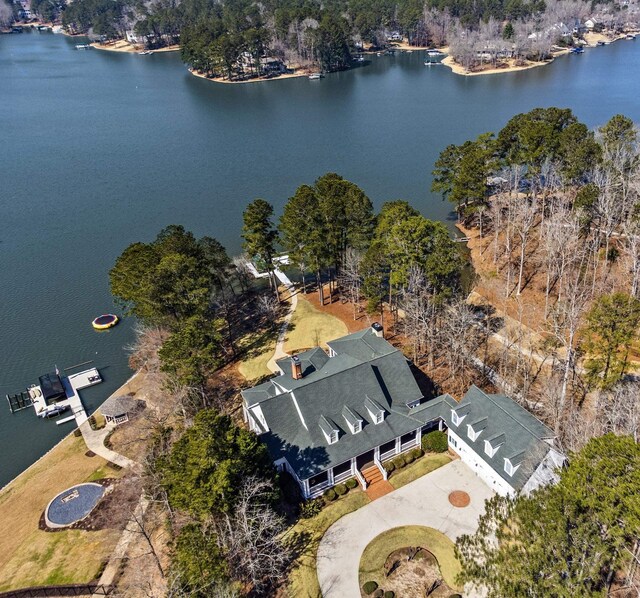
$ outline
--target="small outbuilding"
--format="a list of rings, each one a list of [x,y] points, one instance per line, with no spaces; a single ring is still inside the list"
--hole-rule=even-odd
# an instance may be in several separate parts
[[[119,396],[111,397],[104,402],[100,408],[100,411],[105,418],[106,422],[118,425],[126,422],[144,407],[144,402],[136,399],[130,395]]]

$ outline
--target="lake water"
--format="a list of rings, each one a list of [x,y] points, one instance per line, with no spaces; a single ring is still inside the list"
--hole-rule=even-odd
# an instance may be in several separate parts
[[[38,420],[30,409],[11,416],[3,396],[23,389],[57,364],[61,369],[90,359],[102,372],[106,382],[81,393],[92,410],[130,375],[124,348],[133,339],[128,321],[105,333],[95,333],[89,324],[96,315],[113,310],[106,276],[116,257],[132,241],[152,239],[163,226],[179,222],[199,235],[214,235],[233,253],[240,251],[241,214],[248,201],[261,196],[279,209],[300,184],[307,183],[332,170],[363,187],[378,208],[386,200],[405,198],[430,218],[451,219],[449,206],[429,192],[432,165],[443,147],[503,126],[512,115],[540,106],[570,107],[590,127],[602,124],[618,112],[640,121],[640,42],[625,41],[557,60],[553,65],[517,73],[477,77],[459,77],[443,66],[425,68],[422,52],[372,58],[369,65],[312,82],[304,78],[240,85],[215,84],[189,75],[176,53],[147,56],[75,50],[76,40],[50,34],[0,35],[0,486],[24,469],[70,430],[71,425]]]

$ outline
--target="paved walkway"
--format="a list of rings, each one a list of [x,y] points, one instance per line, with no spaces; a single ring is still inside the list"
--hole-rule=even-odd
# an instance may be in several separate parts
[[[366,546],[379,534],[393,528],[408,525],[422,525],[436,529],[455,541],[458,536],[476,531],[478,518],[484,509],[484,502],[494,494],[463,462],[456,460],[340,519],[330,527],[322,539],[318,549],[317,570],[323,598],[339,598],[360,596],[358,573],[360,558]],[[471,504],[465,508],[455,508],[448,502],[448,494],[454,490],[463,490],[471,496]]]
[[[113,429],[113,426],[108,425],[99,430],[92,430],[88,420],[78,427],[81,432],[87,448],[97,455],[123,468],[129,468],[136,469],[139,465],[132,460],[108,448],[104,445],[104,441],[109,432]]]
[[[289,325],[298,303],[298,295],[292,283],[280,270],[276,269],[275,274],[286,287],[290,294],[290,307],[280,328],[277,341],[276,348],[274,354],[267,363],[267,368],[274,373],[280,373],[276,361],[288,355],[284,350],[284,346]]]

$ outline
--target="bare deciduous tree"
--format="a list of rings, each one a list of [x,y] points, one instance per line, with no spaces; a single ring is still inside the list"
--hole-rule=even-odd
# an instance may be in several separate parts
[[[268,495],[272,490],[272,486],[269,482],[250,477],[243,480],[239,500],[234,513],[226,515],[216,523],[220,541],[224,548],[233,578],[251,583],[257,592],[264,592],[281,577],[289,561],[289,554],[282,541],[281,534],[284,528],[284,521],[269,505]]]

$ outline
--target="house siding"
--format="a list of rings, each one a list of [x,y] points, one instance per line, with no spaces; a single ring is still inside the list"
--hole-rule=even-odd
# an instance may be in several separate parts
[[[497,493],[504,496],[517,494],[515,489],[496,473],[492,467],[488,464],[457,434],[450,428],[448,431],[448,441],[450,449],[454,451],[466,465],[467,465],[491,488]]]

